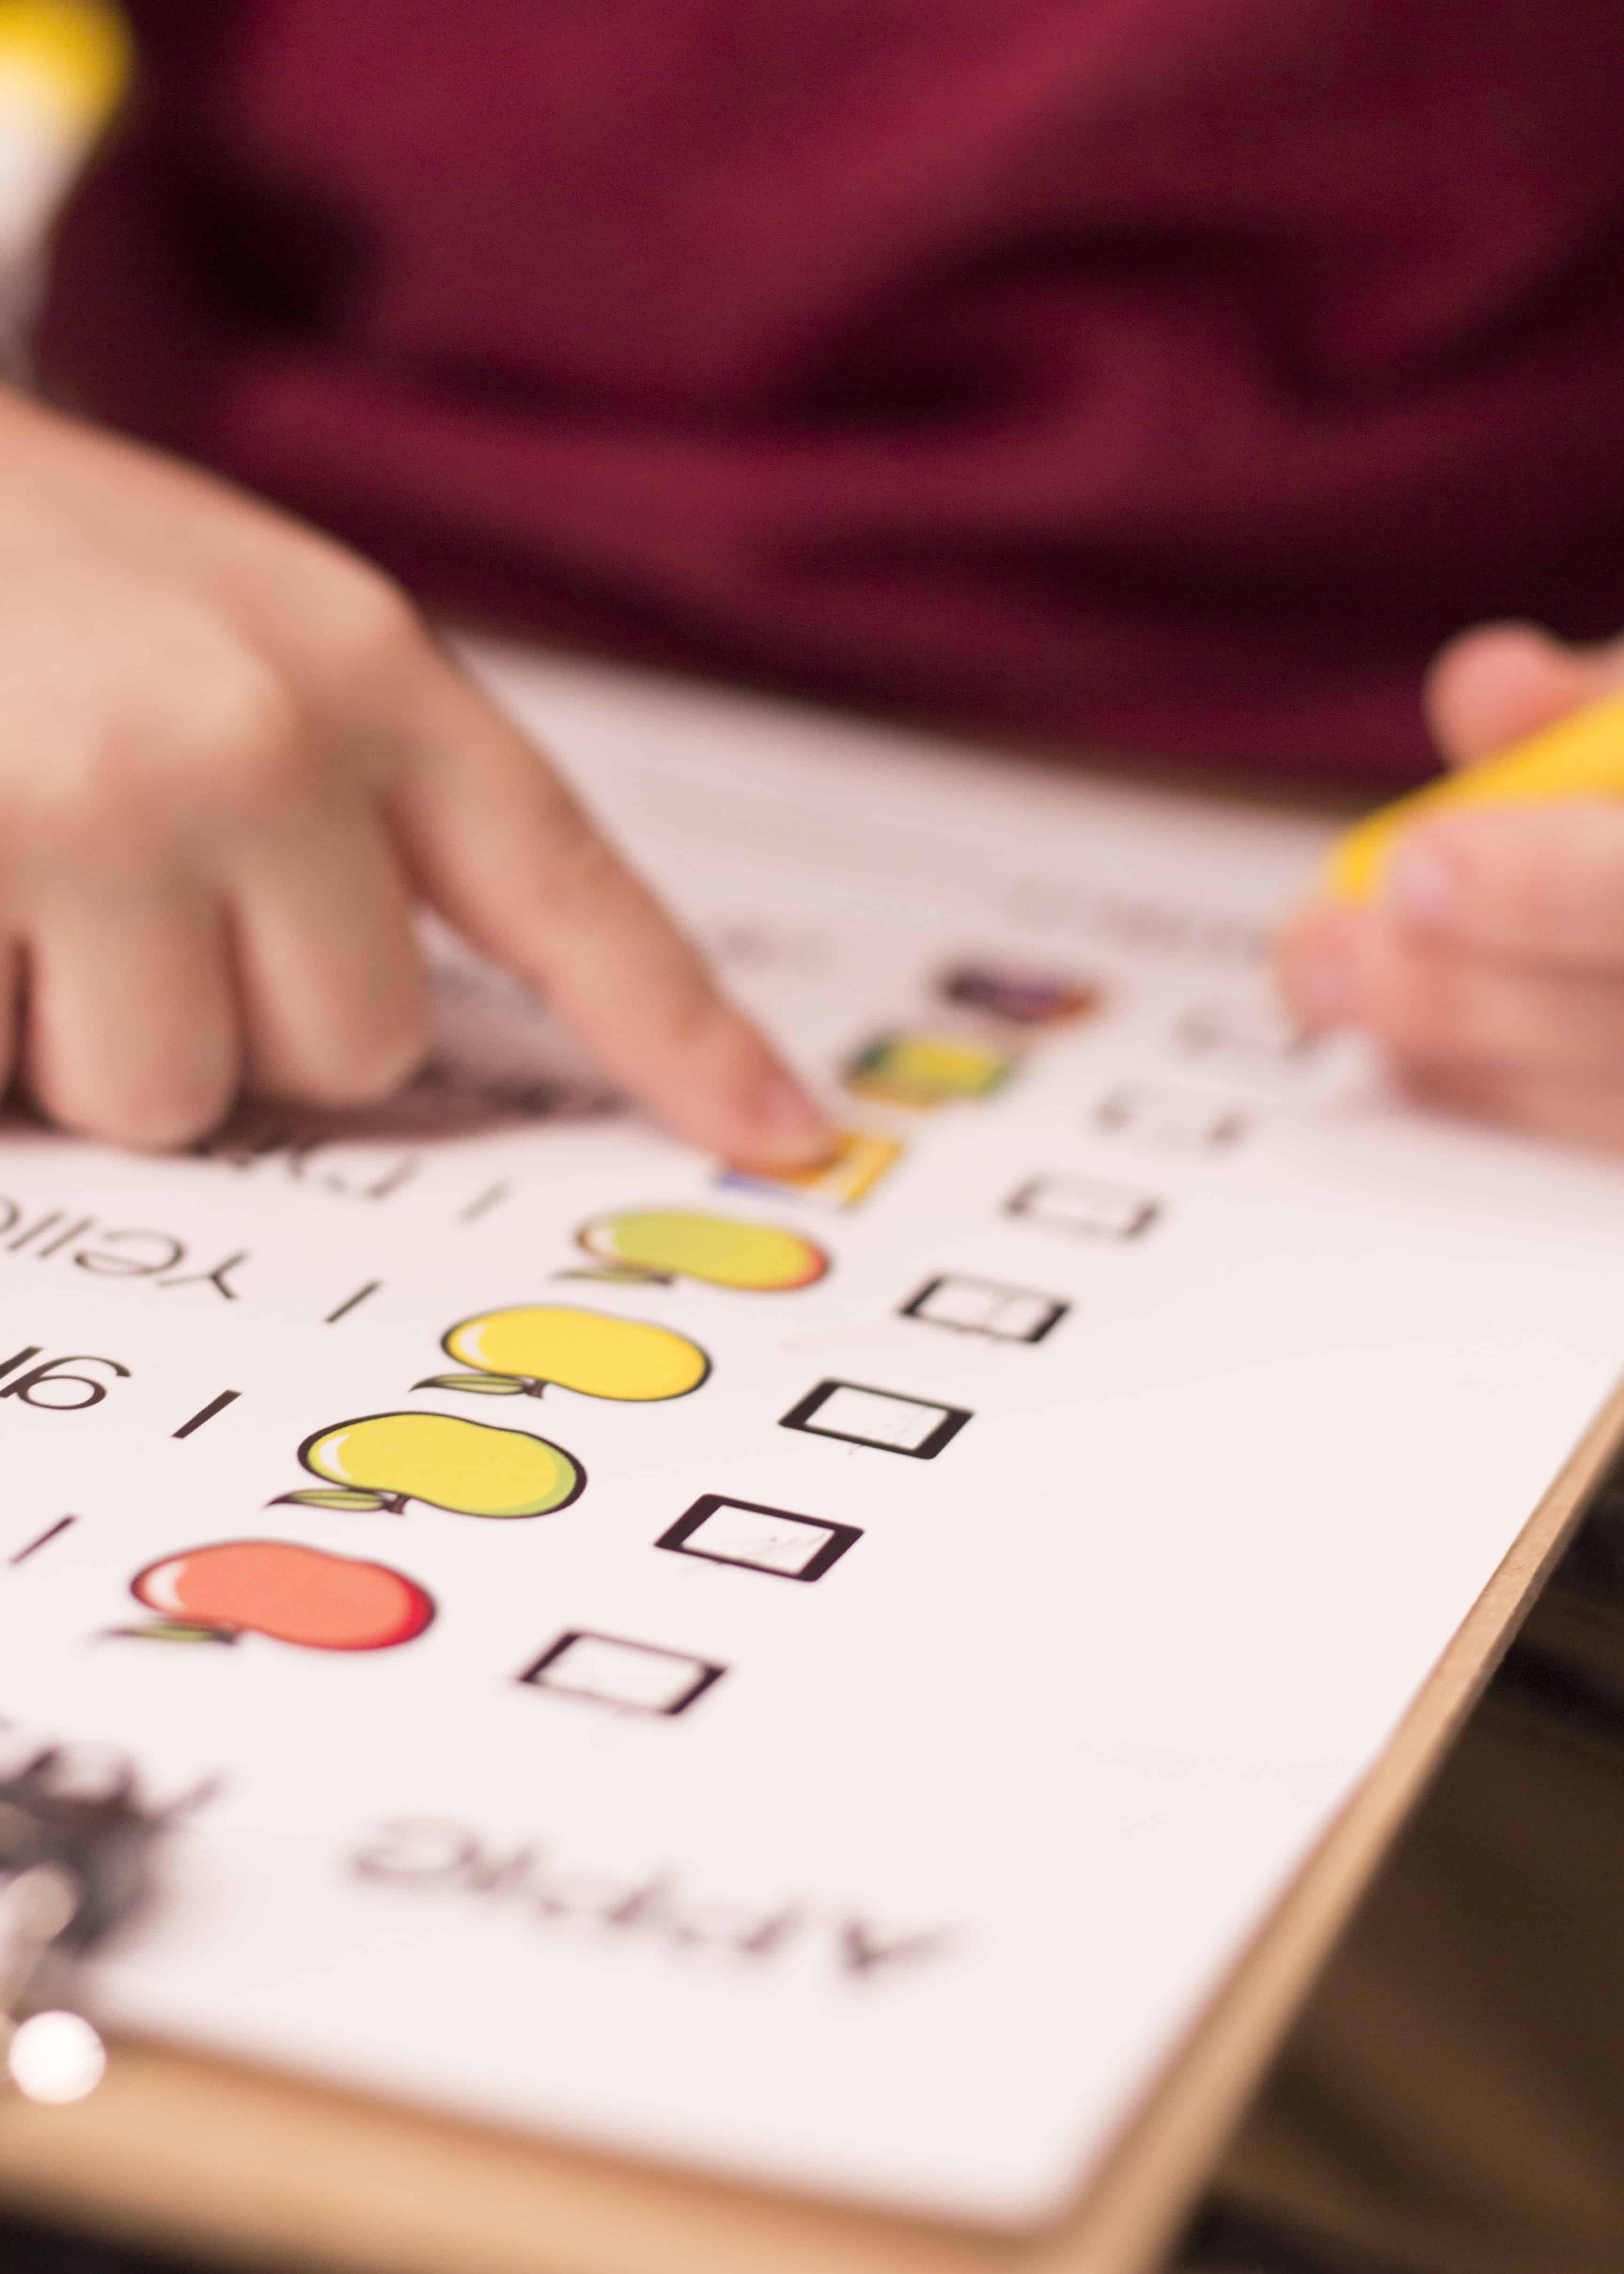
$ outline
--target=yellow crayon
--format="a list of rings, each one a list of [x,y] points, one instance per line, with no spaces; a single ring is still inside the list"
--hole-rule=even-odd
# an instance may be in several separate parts
[[[1624,691],[1583,707],[1479,764],[1446,775],[1378,809],[1342,835],[1330,852],[1323,881],[1328,897],[1345,904],[1364,904],[1377,896],[1396,845],[1411,824],[1432,814],[1476,805],[1541,804],[1572,800],[1624,798]]]

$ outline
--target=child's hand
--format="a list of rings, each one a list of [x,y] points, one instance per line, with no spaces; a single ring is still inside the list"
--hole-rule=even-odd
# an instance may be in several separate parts
[[[1624,804],[1597,802],[1536,808],[1475,808],[1419,823],[1395,853],[1381,899],[1370,910],[1343,911],[1317,901],[1289,922],[1278,945],[1281,979],[1294,1012],[1315,1028],[1356,1023],[1381,1038],[1410,1085],[1433,1097],[1530,1130],[1624,1150]],[[1468,764],[1624,682],[1624,640],[1596,650],[1568,650],[1533,627],[1498,624],[1464,634],[1440,654],[1430,677],[1427,707],[1437,739],[1452,764]]]
[[[199,1136],[224,1113],[239,1085],[331,1106],[379,1098],[410,1074],[428,1039],[426,986],[410,916],[418,900],[546,996],[609,1070],[684,1137],[737,1161],[788,1165],[818,1157],[829,1141],[818,1114],[754,1028],[720,997],[698,955],[602,839],[539,756],[441,651],[393,584],[352,554],[210,478],[0,395],[0,1087],[16,1073],[46,1111],[70,1127],[128,1144],[166,1147]]]

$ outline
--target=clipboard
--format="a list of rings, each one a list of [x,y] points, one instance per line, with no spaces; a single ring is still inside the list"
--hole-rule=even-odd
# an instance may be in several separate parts
[[[1088,2188],[1059,2224],[1038,2234],[997,2237],[841,2209],[440,2121],[277,2075],[132,2040],[115,2040],[106,2083],[90,2100],[64,2110],[12,2102],[0,2114],[0,2199],[24,2212],[109,2239],[250,2267],[267,2261],[347,2274],[1151,2274],[1196,2202],[1232,2129],[1314,1977],[1555,1565],[1624,1438],[1624,1390],[1587,1433],[1456,1634],[1386,1751],[1188,2034],[1150,2094],[1129,2117]]]
[[[1240,1952],[1183,2012],[1176,2042],[1092,2162],[1089,2180],[1059,2215],[1036,2225],[952,2224],[841,2206],[836,2195],[722,2183],[652,2156],[612,2157],[485,2123],[424,2113],[376,2094],[326,2088],[267,2063],[210,2059],[133,2032],[115,2038],[108,2082],[88,2100],[69,2110],[11,2105],[0,2111],[0,2195],[23,2210],[128,2239],[236,2260],[290,2262],[358,2274],[807,2274],[827,2266],[878,2274],[1148,2274],[1189,2210],[1306,1988],[1560,1553],[1624,1425],[1624,1400],[1613,1398],[1544,1496],[1370,1768]],[[762,732],[755,708],[684,711],[657,686],[488,654],[480,660],[515,703],[569,747],[602,711],[630,745],[669,729],[672,773],[606,781],[633,817],[659,804],[677,847],[704,842],[715,817],[738,802],[721,772],[707,777],[713,746]],[[887,873],[918,777],[916,750],[877,755],[878,791],[856,846],[869,880]],[[869,757],[816,722],[802,723],[820,782],[867,780]],[[1103,937],[1138,935],[1153,915],[1144,900],[1101,891],[1082,911]],[[1244,939],[1244,915],[1220,911],[1191,933],[1199,947]],[[1040,841],[1071,792],[1036,787],[1031,840]],[[1124,827],[1160,827],[1159,809],[1142,814],[1129,794]],[[869,1044],[861,1065],[891,1074],[896,1057]],[[1007,1214],[1027,1216],[1029,1186],[1011,1191]],[[970,814],[980,794],[971,768],[959,783]],[[811,806],[788,825],[809,835],[817,816]],[[804,1430],[805,1398],[780,1426]],[[1117,812],[1106,792],[1098,809],[1104,825]],[[956,761],[931,754],[950,777]]]

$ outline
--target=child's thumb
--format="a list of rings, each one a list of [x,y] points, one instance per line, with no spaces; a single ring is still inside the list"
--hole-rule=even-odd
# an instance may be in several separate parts
[[[1571,647],[1532,623],[1502,622],[1476,627],[1455,637],[1436,656],[1427,675],[1423,698],[1429,724],[1445,759],[1455,765],[1473,764],[1624,683],[1624,637],[1590,647]]]

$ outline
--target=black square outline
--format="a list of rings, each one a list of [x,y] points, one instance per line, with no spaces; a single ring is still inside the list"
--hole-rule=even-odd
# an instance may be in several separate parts
[[[658,1547],[767,1576],[807,1583],[821,1578],[863,1534],[861,1528],[827,1519],[805,1516],[764,1504],[748,1502],[726,1495],[704,1494],[653,1544]],[[735,1508],[815,1527],[831,1535],[802,1568],[791,1571],[754,1562],[746,1558],[724,1555],[702,1547],[687,1547],[685,1542],[703,1522],[721,1507]]]
[[[1139,1141],[1149,1151],[1196,1155],[1229,1149],[1247,1132],[1247,1116],[1239,1110],[1207,1098],[1203,1094],[1176,1084],[1136,1083],[1125,1085],[1109,1093],[1096,1103],[1091,1118],[1094,1126],[1131,1143],[1136,1141],[1132,1101],[1156,1096],[1158,1090],[1211,1105],[1214,1118],[1207,1130],[1194,1139],[1158,1140],[1140,1137]]]
[[[949,1330],[1019,1345],[1034,1345],[1042,1342],[1069,1313],[1072,1304],[1038,1291],[981,1278],[978,1275],[944,1271],[929,1279],[907,1302],[898,1307],[898,1315]],[[1022,1295],[1049,1306],[1049,1314],[1033,1332],[1020,1336],[1002,1335],[989,1328],[965,1325],[958,1321],[932,1316],[921,1308],[936,1291],[949,1281],[985,1288],[1004,1295]]]
[[[567,1630],[515,1680],[549,1691],[553,1695],[606,1706],[616,1711],[669,1717],[683,1713],[730,1669],[725,1666],[697,1659],[693,1653],[593,1630]],[[540,1679],[546,1668],[567,1653],[575,1643],[587,1638],[664,1657],[682,1659],[703,1669],[689,1688],[669,1705],[651,1706],[583,1690],[547,1684]]]
[[[1163,1202],[1131,1186],[1114,1184],[1110,1179],[1063,1171],[1047,1171],[1026,1179],[1004,1203],[1004,1212],[1039,1229],[1071,1238],[1125,1241],[1141,1237],[1163,1214]],[[1117,1193],[1138,1204],[1134,1219],[1120,1231],[1058,1222],[1034,1211],[1031,1203],[1045,1186],[1056,1184],[1092,1185]]]
[[[1187,1007],[1175,1023],[1170,1035],[1176,1045],[1197,1059],[1225,1058],[1261,1065],[1287,1065],[1311,1056],[1321,1038],[1307,1030],[1285,1025],[1284,1039],[1272,1046],[1250,1044],[1222,1031],[1222,1015],[1230,1009],[1254,1007],[1234,1005],[1222,998],[1208,998]]]
[[[917,1459],[934,1459],[974,1417],[972,1411],[944,1404],[943,1401],[885,1390],[845,1380],[826,1379],[819,1382],[779,1420],[778,1427]],[[834,1392],[840,1389],[849,1389],[914,1405],[931,1407],[942,1412],[943,1419],[919,1446],[890,1445],[841,1431],[814,1427],[811,1418]]]

